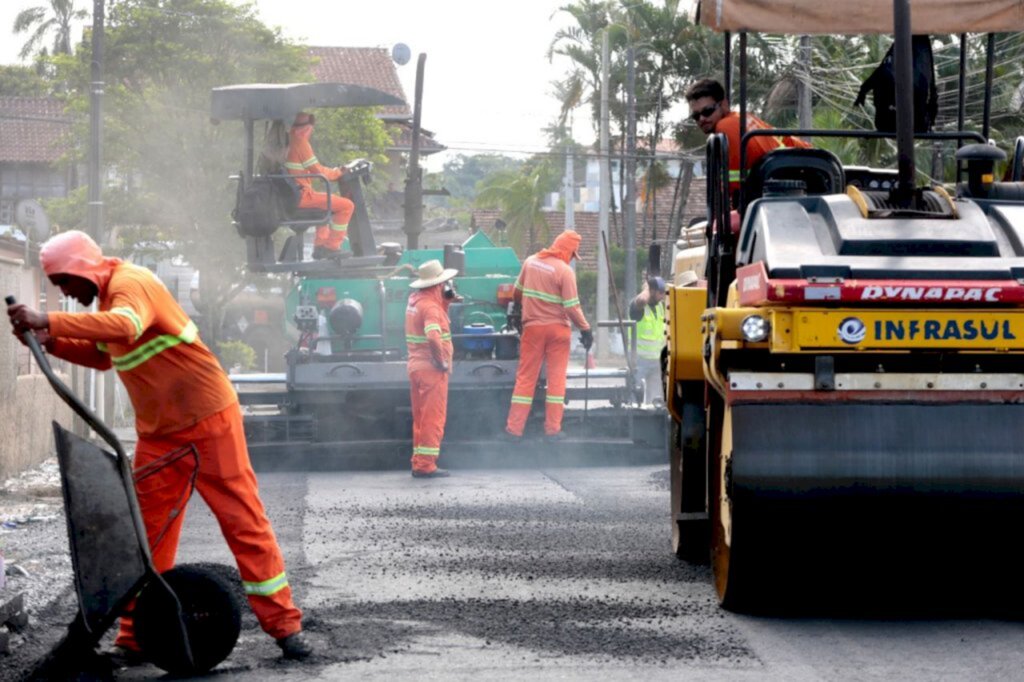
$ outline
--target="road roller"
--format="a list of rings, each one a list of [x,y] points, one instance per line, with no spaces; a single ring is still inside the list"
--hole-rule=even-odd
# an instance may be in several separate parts
[[[946,3],[921,0],[864,0],[858,3],[733,0],[700,1],[697,22],[725,34],[727,75],[738,57],[738,83],[724,82],[741,122],[741,173],[729,173],[729,138],[712,132],[706,144],[707,198],[705,257],[692,286],[692,258],[675,268],[668,297],[664,377],[671,427],[667,446],[670,464],[672,549],[683,560],[709,563],[720,605],[739,612],[806,601],[824,603],[868,583],[897,596],[920,592],[933,604],[945,600],[961,569],[980,570],[970,588],[1001,594],[1016,591],[1014,538],[1024,519],[1024,138],[1016,138],[1012,157],[989,141],[992,103],[994,33],[1024,30],[1019,1]],[[896,130],[746,129],[747,34],[752,33],[892,35]],[[961,42],[959,114],[927,130],[914,125],[913,37],[941,33]],[[824,147],[775,149],[747,168],[748,143],[759,135],[800,137],[814,142],[838,137],[890,146],[896,168],[848,165]],[[940,144],[949,147],[956,166],[937,181],[917,172],[917,159]],[[966,93],[985,101],[970,108],[981,122],[980,131],[966,125]],[[987,64],[986,69],[967,69],[968,55]],[[965,82],[980,71],[985,82]]]

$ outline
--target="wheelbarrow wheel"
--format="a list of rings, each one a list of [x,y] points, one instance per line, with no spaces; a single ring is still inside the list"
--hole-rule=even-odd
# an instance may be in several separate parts
[[[217,665],[231,653],[239,636],[241,625],[240,605],[234,588],[225,578],[225,572],[211,570],[209,565],[204,566],[183,564],[163,573],[162,577],[177,597],[181,607],[182,619],[192,652],[193,664],[190,666],[179,645],[177,614],[173,601],[157,581],[150,582],[137,599],[133,617],[137,642],[146,658],[162,669],[174,675],[192,675],[204,673]]]

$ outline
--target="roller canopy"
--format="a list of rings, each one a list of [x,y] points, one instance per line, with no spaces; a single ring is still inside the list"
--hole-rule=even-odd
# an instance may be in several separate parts
[[[213,88],[211,94],[211,117],[214,121],[231,120],[257,120],[262,119],[290,121],[299,111],[324,107],[353,107],[405,105],[404,101],[385,92],[365,86],[337,83],[297,83],[293,84],[243,84]]]
[[[717,31],[778,33],[795,35],[812,34],[893,34],[893,0],[765,0],[697,0],[697,21]],[[1024,0],[910,0],[912,31],[916,34],[943,34],[1024,31]]]

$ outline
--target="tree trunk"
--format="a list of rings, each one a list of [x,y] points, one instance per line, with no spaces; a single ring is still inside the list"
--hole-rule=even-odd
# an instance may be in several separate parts
[[[683,218],[686,214],[686,209],[690,199],[690,186],[693,182],[693,161],[684,161],[682,170],[679,174],[679,179],[677,187],[679,198],[678,210],[672,218],[672,238],[669,244],[676,244],[683,230]],[[665,249],[662,253],[662,264],[663,272],[671,272],[672,261],[667,263],[665,259],[672,259],[672,249]]]

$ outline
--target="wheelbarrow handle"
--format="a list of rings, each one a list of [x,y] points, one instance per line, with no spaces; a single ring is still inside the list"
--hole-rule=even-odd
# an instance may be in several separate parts
[[[55,374],[44,352],[34,334],[31,330],[27,330],[22,333],[22,337],[30,350],[38,365],[52,387],[61,399],[97,433],[106,443],[112,447],[120,458],[126,458],[126,454],[112,430],[97,417]],[[7,305],[13,305],[17,302],[14,296],[9,295],[4,298]]]

